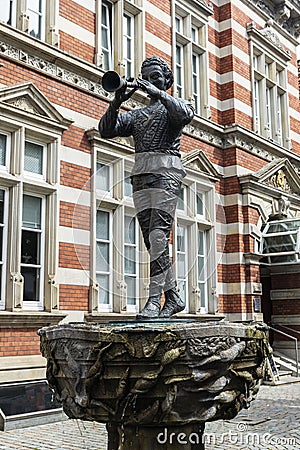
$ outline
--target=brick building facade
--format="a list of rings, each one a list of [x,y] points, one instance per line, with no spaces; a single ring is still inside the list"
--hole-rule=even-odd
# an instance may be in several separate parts
[[[186,309],[181,315],[202,319],[225,317],[237,321],[270,320],[300,330],[300,284],[299,267],[300,191],[299,90],[296,52],[300,17],[300,1],[214,0],[175,0],[163,2],[159,0],[43,0],[37,1],[13,0],[0,7],[0,228],[1,232],[0,383],[28,382],[44,378],[44,362],[39,353],[38,328],[62,321],[101,321],[129,319],[139,311],[147,298],[147,258],[134,212],[129,178],[134,156],[132,140],[123,138],[110,141],[100,138],[96,127],[111,98],[102,88],[101,79],[106,70],[115,69],[121,76],[137,77],[143,58],[155,55],[163,57],[173,68],[175,79],[172,94],[193,102],[196,114],[192,123],[185,128],[182,140],[182,158],[187,171],[178,206],[171,246],[181,294],[186,299]],[[123,107],[129,109],[141,106],[148,101],[139,90]],[[288,353],[290,344],[277,342]]]

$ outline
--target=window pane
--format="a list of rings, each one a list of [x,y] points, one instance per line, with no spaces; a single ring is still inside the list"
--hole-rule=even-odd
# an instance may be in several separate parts
[[[108,305],[109,303],[109,275],[97,275],[97,282],[99,285],[99,303],[103,305]]]
[[[21,256],[21,263],[28,264],[40,264],[40,233],[34,232],[36,231],[31,231],[23,230],[22,233]]]
[[[43,19],[44,21],[43,15],[44,17],[44,0],[27,0],[27,4],[29,20],[29,34],[34,37],[40,39],[43,37],[42,35]]]
[[[202,256],[198,256],[198,280],[202,282],[206,281],[205,280],[204,272],[204,268],[205,258]]]
[[[108,8],[107,6],[102,4],[102,25],[106,27],[109,23],[108,22],[108,16],[107,12]]]
[[[177,251],[185,251],[185,231],[184,227],[178,225],[177,228]]]
[[[181,278],[185,278],[186,274],[186,269],[185,265],[186,259],[185,254],[178,254],[177,257],[177,269],[178,277]]]
[[[197,34],[197,29],[194,27],[192,27],[191,34],[192,40],[194,43],[198,43]]]
[[[130,274],[135,274],[136,272],[136,248],[132,246],[125,246],[125,252],[124,265],[124,269],[125,273]]]
[[[136,303],[136,278],[134,277],[125,276],[125,281],[127,285],[127,304],[131,305],[135,305]]]
[[[204,308],[206,307],[206,284],[202,283],[199,283],[199,287],[201,299],[201,307]]]
[[[4,0],[6,1],[2,1],[0,11],[0,21],[4,21],[3,22],[13,26],[15,25],[16,11],[16,0]]]
[[[38,301],[39,299],[40,276],[40,270],[39,268],[29,267],[21,267],[21,273],[24,278],[24,287],[23,300],[26,301]]]
[[[0,134],[0,165],[5,166],[6,162],[6,154],[7,140],[7,136],[2,134]]]
[[[96,235],[97,239],[109,240],[109,213],[105,211],[97,211],[96,224]]]
[[[25,195],[23,197],[23,227],[37,229],[41,229],[41,198]]]
[[[109,243],[97,243],[96,262],[96,270],[98,271],[105,272],[109,272],[109,262],[110,264],[109,257]]]
[[[203,195],[199,193],[197,193],[196,198],[196,204],[197,214],[199,215],[203,215]]]
[[[110,167],[109,165],[105,165],[101,163],[97,163],[96,182],[96,189],[99,190],[106,191],[110,191]]]
[[[104,70],[108,70],[112,68],[112,5],[109,3],[104,3],[103,1],[102,5],[101,40],[101,44],[103,57],[103,61],[102,65]]]
[[[0,226],[0,262],[3,262],[3,256],[4,258],[3,251],[3,234],[4,216],[4,198],[5,194],[3,190],[0,190],[0,224],[3,226]],[[0,283],[0,292],[1,290],[1,281]],[[2,264],[1,266],[1,271],[2,269]]]
[[[185,209],[185,189],[183,186],[180,190],[177,203],[177,209],[180,210],[184,211]]]
[[[0,261],[3,262],[3,257],[2,253],[3,247],[3,227],[0,227]],[[1,287],[1,283],[0,285]]]
[[[44,147],[41,145],[26,141],[25,144],[24,168],[24,170],[30,172],[38,174],[42,174],[43,172],[43,157]]]
[[[178,280],[178,285],[180,298],[186,303],[186,297],[187,285],[186,280]]]
[[[135,218],[133,218],[129,216],[125,216],[124,220],[124,224],[125,230],[124,229],[125,234],[124,235],[124,239],[125,243],[129,243],[134,244],[136,243],[136,223]]]
[[[181,27],[182,29],[181,25],[182,21],[181,23],[181,18],[177,17],[175,17],[175,28],[177,32],[181,32]]]
[[[3,224],[4,220],[4,202],[5,192],[2,190],[0,190],[0,223]]]
[[[198,254],[200,255],[204,255],[204,232],[200,230],[198,230]]]
[[[33,11],[37,12],[41,12],[42,4],[42,0],[27,0],[27,7]]]
[[[132,187],[130,175],[130,172],[125,171],[124,177],[124,195],[128,197],[131,197],[132,195]]]

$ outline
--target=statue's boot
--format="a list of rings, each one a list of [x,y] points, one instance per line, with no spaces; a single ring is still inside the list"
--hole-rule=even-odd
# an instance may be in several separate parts
[[[152,295],[149,297],[145,306],[140,313],[136,315],[136,320],[145,320],[155,318],[157,318],[159,315],[161,304],[160,302],[161,298],[161,294],[156,294],[158,295]]]
[[[170,317],[175,314],[182,311],[185,307],[185,303],[184,302],[180,297],[176,289],[176,287],[165,292],[165,303],[162,309],[159,314],[159,318],[166,318]]]

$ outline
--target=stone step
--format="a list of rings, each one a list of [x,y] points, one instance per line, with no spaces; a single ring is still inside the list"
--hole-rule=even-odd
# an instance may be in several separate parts
[[[291,376],[284,376],[284,377],[274,381],[270,380],[265,380],[264,379],[263,384],[273,386],[283,385],[288,384],[300,383],[300,377],[296,377],[289,375]]]
[[[275,363],[278,368],[279,365],[280,370],[284,370],[291,371],[293,375],[296,375],[297,369],[297,367],[295,361],[280,354],[274,352],[274,354],[273,358]],[[300,373],[300,365],[298,365],[299,369],[299,375]]]

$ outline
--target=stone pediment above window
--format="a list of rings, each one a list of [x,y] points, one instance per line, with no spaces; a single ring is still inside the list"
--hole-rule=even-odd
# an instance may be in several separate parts
[[[202,150],[196,149],[182,156],[182,160],[184,167],[200,173],[206,176],[210,179],[216,181],[221,178],[221,175],[210,161],[206,155]]]
[[[286,63],[291,59],[291,55],[289,51],[285,50],[283,45],[278,35],[269,24],[266,24],[265,28],[257,29],[255,22],[247,23],[247,32],[250,39],[259,47],[264,51],[273,53],[282,62]]]
[[[30,116],[32,120],[37,119],[35,120],[49,121],[51,124],[56,123],[62,130],[66,128],[73,122],[64,118],[60,113],[49,101],[39,89],[32,83],[17,84],[19,85],[8,86],[0,89],[0,109],[3,110],[3,114],[5,115],[5,109],[8,115],[9,112],[14,114],[16,118],[20,115],[25,116]]]
[[[241,176],[240,179],[241,184],[245,186],[254,183],[260,189],[266,189],[268,188],[273,189],[289,194],[300,196],[300,179],[299,175],[293,166],[287,158],[277,159],[271,162],[255,173]]]

